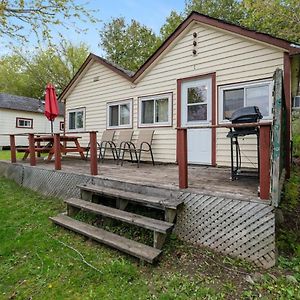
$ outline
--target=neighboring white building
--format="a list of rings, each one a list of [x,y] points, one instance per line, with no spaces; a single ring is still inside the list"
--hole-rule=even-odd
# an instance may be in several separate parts
[[[274,71],[278,68],[284,69],[286,101],[290,113],[291,81],[291,71],[299,62],[300,46],[291,44],[290,42],[253,31],[193,12],[145,63],[137,72],[131,73],[91,53],[80,69],[60,96],[60,100],[66,103],[66,117],[67,131],[94,130],[99,131],[99,139],[104,130],[113,129],[118,132],[126,128],[131,128],[135,131],[134,140],[139,130],[146,128],[154,128],[153,153],[156,161],[176,163],[176,127],[204,125],[215,125],[227,122],[225,118],[237,108],[254,105],[259,107],[264,116],[264,120],[271,120],[273,99],[272,95]],[[230,161],[230,145],[226,129],[209,129],[188,130],[189,163],[213,165],[228,165]],[[256,138],[245,138],[242,150],[247,157],[249,167],[256,165]],[[80,126],[74,127],[77,118]],[[286,135],[287,143],[290,137]]]
[[[50,121],[44,116],[44,102],[36,99],[2,93],[0,93],[0,147],[9,146],[9,137],[2,134],[38,133],[36,132],[44,133],[51,133],[51,128]],[[59,106],[60,113],[54,122],[54,132],[62,132],[64,123],[64,105],[60,103]],[[16,145],[21,146],[28,145],[28,136],[16,136]]]

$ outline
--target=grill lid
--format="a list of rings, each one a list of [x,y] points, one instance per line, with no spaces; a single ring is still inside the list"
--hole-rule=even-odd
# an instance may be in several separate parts
[[[247,106],[249,107],[245,107],[235,110],[237,111],[234,111],[230,119],[231,122],[234,123],[254,123],[263,118],[262,114],[260,112],[258,107],[256,106]]]

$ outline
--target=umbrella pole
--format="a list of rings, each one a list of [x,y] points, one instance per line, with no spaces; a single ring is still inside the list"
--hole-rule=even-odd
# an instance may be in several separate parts
[[[51,133],[53,136],[53,120],[51,120]]]

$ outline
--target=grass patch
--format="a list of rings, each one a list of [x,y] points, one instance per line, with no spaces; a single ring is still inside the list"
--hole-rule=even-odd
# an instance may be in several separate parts
[[[0,150],[0,160],[10,160],[11,158],[11,152],[8,150]],[[24,155],[24,153],[18,152],[16,154],[17,159],[22,159]]]
[[[195,247],[178,240],[172,235],[165,247],[163,256],[157,265],[140,264],[137,260],[106,247],[86,240],[80,236],[51,224],[48,217],[64,211],[65,207],[61,200],[47,197],[20,187],[11,181],[0,178],[0,218],[1,222],[0,231],[0,299],[123,299],[249,299],[300,299],[297,270],[289,267],[285,267],[282,261],[280,266],[267,271],[259,269],[249,263],[218,254],[203,248]],[[254,283],[250,283],[246,280],[247,276],[253,277],[259,277]],[[297,282],[288,281],[286,275],[293,275]],[[285,264],[288,264],[291,260],[286,259]]]

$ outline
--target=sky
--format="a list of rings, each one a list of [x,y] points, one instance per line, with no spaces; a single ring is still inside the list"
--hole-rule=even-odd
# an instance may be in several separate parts
[[[182,12],[185,5],[185,0],[125,0],[103,1],[91,0],[89,7],[98,10],[97,16],[101,21],[100,30],[104,24],[108,22],[113,18],[120,17],[120,16],[125,17],[129,23],[132,18],[152,29],[155,33],[159,33],[160,28],[165,22],[166,17],[168,17],[171,11],[175,10],[178,12]],[[91,27],[85,36],[80,36],[79,39],[85,42],[91,46],[91,51],[97,54],[101,54],[98,45],[99,40],[98,36],[97,29]],[[77,42],[79,38],[74,36],[72,39]]]
[[[116,0],[112,1],[108,0],[75,0],[75,4],[85,4],[89,9],[99,11],[94,15],[100,20],[100,24],[90,24],[79,22],[75,20],[78,27],[83,27],[88,29],[86,34],[81,33],[81,34],[75,32],[71,25],[69,30],[62,28],[53,31],[53,35],[55,36],[58,30],[62,32],[65,38],[73,43],[78,44],[79,42],[83,42],[90,46],[90,51],[98,55],[103,55],[102,51],[98,45],[99,43],[99,32],[103,27],[104,24],[110,22],[112,18],[125,17],[125,18],[129,24],[131,19],[135,19],[144,25],[151,28],[154,32],[158,34],[161,27],[172,10],[179,12],[183,11],[185,4],[185,0]],[[33,34],[30,38],[31,42],[28,46],[28,50],[32,49],[34,51],[36,44],[36,40]],[[11,49],[7,48],[1,47],[1,38],[0,41],[0,55],[9,53]],[[13,40],[13,43],[16,47],[16,44]]]

